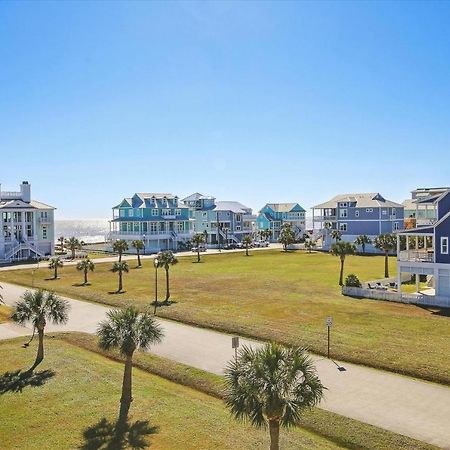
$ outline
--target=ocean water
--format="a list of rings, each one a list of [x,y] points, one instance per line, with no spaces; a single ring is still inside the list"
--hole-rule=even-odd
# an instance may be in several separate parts
[[[74,237],[87,243],[101,242],[105,241],[105,237],[109,230],[109,226],[108,219],[75,219],[67,220],[55,220],[55,240],[62,236],[66,238]]]

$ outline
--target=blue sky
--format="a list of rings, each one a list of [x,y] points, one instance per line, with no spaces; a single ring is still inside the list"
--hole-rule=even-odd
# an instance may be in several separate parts
[[[0,2],[0,181],[5,189],[14,190],[23,178],[32,182],[33,197],[58,207],[58,218],[110,217],[112,205],[135,192],[170,192],[183,196],[198,191],[225,200],[238,200],[258,210],[266,202],[299,201],[306,209],[338,193],[379,191],[393,200],[402,201],[415,186],[450,185],[450,35],[448,2],[160,2],[32,2]]]

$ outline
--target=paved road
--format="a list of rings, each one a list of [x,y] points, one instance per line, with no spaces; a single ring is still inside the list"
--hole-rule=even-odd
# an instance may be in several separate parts
[[[22,264],[0,266],[0,271],[6,271],[28,269],[35,269],[39,267],[45,267],[49,264],[45,260],[38,263]],[[215,254],[223,254],[239,252],[245,252],[245,249],[223,250],[213,249],[209,249],[205,252],[201,252],[201,256]],[[113,255],[111,256],[107,256],[94,259],[95,263],[111,263],[117,261],[117,255]],[[268,247],[248,249],[250,252],[257,251],[261,251],[273,249],[282,248],[282,244],[273,243]],[[191,252],[179,252],[174,254],[177,257],[195,257],[197,253]],[[136,260],[136,255],[123,255],[121,260],[127,261],[132,260]],[[75,265],[80,261],[79,259],[74,261],[64,261],[64,265],[67,266]],[[151,255],[141,255],[141,259],[155,259],[156,253]]]
[[[346,367],[346,371],[339,371],[332,361],[314,356],[315,361],[321,380],[328,389],[325,400],[319,405],[325,409],[445,448],[450,449],[450,388],[348,363],[337,363]],[[229,335],[165,320],[160,320],[165,333],[163,343],[151,349],[153,353],[220,375],[227,362],[232,358],[231,339]],[[98,322],[103,319],[108,308],[98,305],[67,298],[71,305],[69,324],[62,326],[47,325],[47,332],[56,331],[81,331],[91,333],[95,332]],[[30,329],[11,324],[1,324],[0,329],[0,339],[29,335]],[[3,284],[3,295],[7,304],[12,305],[23,293],[25,289],[16,285]],[[246,339],[241,339],[241,344],[258,346],[262,344]]]

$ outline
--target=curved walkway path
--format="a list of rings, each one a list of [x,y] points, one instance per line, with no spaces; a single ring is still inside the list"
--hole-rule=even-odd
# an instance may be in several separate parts
[[[325,400],[320,404],[321,408],[427,442],[443,448],[450,449],[450,388],[448,387],[348,363],[341,363],[314,356],[315,363],[322,381],[327,388]],[[166,320],[160,320],[166,336],[161,344],[152,348],[152,352],[161,356],[217,374],[222,374],[227,363],[234,355],[231,345],[230,335]],[[70,303],[71,307],[69,323],[63,326],[48,325],[46,329],[47,333],[57,331],[77,331],[94,333],[99,322],[105,318],[106,312],[109,308],[91,303],[66,298]],[[0,339],[7,339],[30,334],[30,329],[9,323],[0,325]],[[26,289],[15,285],[2,283],[2,294],[6,303],[12,306]],[[241,338],[241,345],[260,346],[258,342]],[[337,370],[340,365],[345,367],[345,371]]]

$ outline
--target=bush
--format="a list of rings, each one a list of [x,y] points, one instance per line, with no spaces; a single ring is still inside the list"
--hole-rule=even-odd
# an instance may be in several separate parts
[[[345,282],[345,286],[350,287],[360,287],[362,286],[360,281],[356,275],[354,274],[350,274],[346,277]]]

